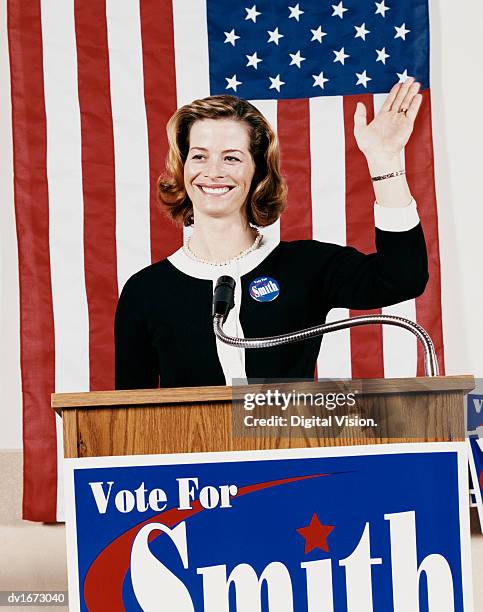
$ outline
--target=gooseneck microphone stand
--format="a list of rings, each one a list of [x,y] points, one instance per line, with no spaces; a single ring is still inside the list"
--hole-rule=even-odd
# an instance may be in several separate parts
[[[231,346],[247,349],[266,348],[302,341],[324,334],[349,328],[364,325],[383,324],[396,326],[407,330],[414,334],[423,347],[425,376],[435,377],[439,375],[438,361],[432,340],[426,330],[418,324],[402,317],[387,315],[364,315],[318,325],[307,329],[280,335],[262,338],[239,338],[226,335],[223,330],[223,326],[230,311],[234,305],[234,298],[235,280],[228,276],[223,276],[218,279],[215,288],[213,298],[213,321],[214,333],[219,340]]]

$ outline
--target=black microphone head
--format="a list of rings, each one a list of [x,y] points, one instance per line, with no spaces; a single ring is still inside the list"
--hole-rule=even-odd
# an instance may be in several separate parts
[[[223,324],[225,321],[230,311],[234,306],[234,294],[236,282],[231,276],[222,276],[218,278],[215,286],[212,305],[212,316],[219,315],[223,315]]]
[[[215,286],[215,291],[216,291],[218,287],[225,284],[229,286],[234,291],[236,284],[236,280],[231,277],[226,275],[218,278],[218,279]]]

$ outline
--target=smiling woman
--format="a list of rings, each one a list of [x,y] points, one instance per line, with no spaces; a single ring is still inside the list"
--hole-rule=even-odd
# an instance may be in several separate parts
[[[366,157],[373,180],[375,195],[376,253],[365,255],[352,248],[310,240],[283,243],[263,234],[263,228],[277,221],[285,206],[287,189],[279,168],[279,149],[276,135],[263,115],[248,102],[229,95],[214,96],[196,101],[177,110],[167,125],[169,148],[165,174],[158,180],[159,198],[171,218],[185,226],[192,226],[192,233],[185,245],[171,256],[135,274],[124,286],[116,313],[116,388],[137,388],[229,384],[235,379],[268,378],[307,378],[313,376],[321,338],[275,348],[246,351],[220,343],[213,334],[211,319],[212,288],[219,276],[230,275],[236,279],[235,305],[224,326],[228,334],[250,337],[281,334],[323,322],[331,307],[367,309],[393,304],[421,294],[427,282],[427,260],[424,239],[415,204],[400,165],[400,151],[409,138],[421,101],[418,84],[411,80],[394,86],[378,115],[367,125],[364,105],[358,104],[354,119],[354,131],[358,145]]]
[[[231,96],[212,96],[183,107],[176,112],[168,123],[167,130],[170,149],[168,155],[166,173],[159,181],[159,193],[161,202],[166,205],[173,219],[187,225],[193,225],[195,213],[200,221],[202,209],[193,212],[200,199],[195,196],[201,191],[206,194],[214,189],[224,188],[234,192],[230,197],[233,206],[238,202],[238,221],[263,227],[276,221],[285,207],[286,186],[279,169],[279,151],[277,138],[267,121],[255,107],[247,102]],[[195,235],[200,227],[198,222]]]

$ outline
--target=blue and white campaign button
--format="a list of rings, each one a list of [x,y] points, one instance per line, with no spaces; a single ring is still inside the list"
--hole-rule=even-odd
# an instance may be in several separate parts
[[[249,290],[250,296],[258,302],[269,302],[275,300],[278,296],[280,292],[280,287],[278,282],[274,279],[270,277],[258,277],[250,283]]]

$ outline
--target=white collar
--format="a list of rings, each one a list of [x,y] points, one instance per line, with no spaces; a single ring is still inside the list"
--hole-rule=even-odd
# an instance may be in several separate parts
[[[217,266],[195,260],[188,256],[182,246],[167,258],[170,263],[183,273],[196,278],[208,280],[215,280],[224,275],[231,275],[239,278],[248,273],[259,265],[276,247],[279,243],[279,239],[264,235],[262,235],[262,239],[258,248],[239,259],[223,265]]]

